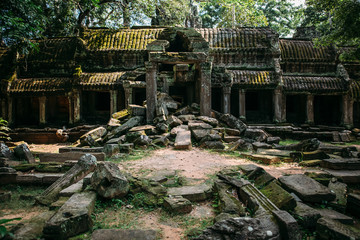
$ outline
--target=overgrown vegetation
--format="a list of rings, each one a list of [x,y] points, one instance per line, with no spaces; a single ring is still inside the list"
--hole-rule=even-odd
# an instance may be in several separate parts
[[[11,226],[12,225],[11,223],[12,221],[21,220],[21,218],[13,218],[11,219],[0,219],[0,238],[4,237],[9,234],[11,237],[11,233],[8,231],[7,227]]]
[[[0,116],[0,141],[10,140],[9,134],[8,134],[10,130],[10,128],[8,126],[8,122],[2,118]]]
[[[45,186],[24,186],[14,185],[10,184],[12,185],[7,185],[3,187],[2,186],[2,190],[7,191],[11,191],[11,201],[7,201],[0,204],[0,210],[7,209],[15,210],[24,209],[28,209],[34,207],[35,200],[34,197],[42,193],[47,187]],[[40,205],[35,207],[40,207],[41,209]]]

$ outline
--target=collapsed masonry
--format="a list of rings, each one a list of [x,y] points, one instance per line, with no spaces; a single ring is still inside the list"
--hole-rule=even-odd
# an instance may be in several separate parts
[[[147,107],[147,121],[151,122],[155,116],[156,100],[156,92],[167,93],[184,106],[189,105],[194,102],[200,104],[200,115],[209,116],[211,108],[225,114],[229,113],[250,123],[262,123],[281,122],[352,126],[360,124],[359,81],[360,64],[356,62],[341,62],[338,57],[338,49],[331,47],[323,47],[315,48],[312,41],[300,37],[292,39],[279,39],[278,35],[268,28],[240,28],[226,29],[142,27],[136,27],[129,29],[112,30],[106,29],[86,29],[78,37],[54,38],[37,41],[40,51],[31,54],[27,57],[19,56],[9,49],[1,49],[0,60],[1,98],[1,116],[15,126],[54,125],[58,126],[83,123],[104,123],[110,115],[133,104],[141,105],[146,99]]]

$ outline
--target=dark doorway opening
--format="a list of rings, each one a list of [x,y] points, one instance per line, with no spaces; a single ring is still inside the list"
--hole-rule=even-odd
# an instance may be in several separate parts
[[[38,125],[39,123],[39,98],[35,97],[25,97],[21,98],[16,98],[14,101],[15,124],[18,126],[25,126]]]
[[[294,123],[303,124],[306,120],[306,102],[307,98],[306,95],[287,95],[286,98],[286,118],[287,122]]]
[[[212,109],[216,111],[221,112],[222,108],[221,104],[222,92],[221,88],[212,88],[211,95],[211,102]]]
[[[239,89],[232,88],[231,90],[230,109],[231,114],[237,117],[239,117]]]
[[[341,115],[342,117],[341,108],[341,96],[328,96],[324,95],[326,96],[315,96],[314,99],[314,118],[315,124],[322,125],[329,125],[338,126],[341,122]]]
[[[259,90],[255,91],[247,90],[246,93],[246,118],[247,122],[252,123],[272,123],[273,117],[273,110],[272,91],[270,90]]]
[[[69,120],[69,102],[67,97],[63,96],[50,96],[48,97],[47,98],[46,109],[47,121],[49,124],[62,125],[67,124]]]
[[[140,105],[141,107],[146,99],[146,88],[133,88],[133,104]]]
[[[110,114],[110,94],[111,93],[107,92],[84,91],[82,94],[82,116],[85,121],[89,123],[103,124],[107,122],[109,120]]]

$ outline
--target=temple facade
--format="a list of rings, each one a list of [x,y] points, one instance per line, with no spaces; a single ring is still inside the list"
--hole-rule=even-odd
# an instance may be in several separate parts
[[[128,107],[129,104],[147,105],[147,121],[151,123],[155,116],[156,98],[157,92],[165,92],[184,106],[193,103],[199,103],[201,115],[210,115],[212,109],[226,113],[230,113],[250,123],[286,123],[328,125],[360,126],[360,62],[344,62],[339,59],[340,50],[333,47],[315,47],[312,41],[306,38],[280,39],[277,33],[268,28],[243,28],[211,29],[207,28],[133,27],[119,30],[101,29],[86,29],[77,37],[67,37],[38,40],[39,50],[26,56],[22,56],[7,48],[0,48],[0,76],[1,82],[0,115],[12,125],[21,126],[73,125],[87,123],[106,123],[112,113]]]

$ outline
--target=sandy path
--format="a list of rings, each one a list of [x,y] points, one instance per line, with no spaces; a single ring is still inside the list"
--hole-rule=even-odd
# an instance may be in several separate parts
[[[244,164],[255,164],[260,166],[277,178],[285,174],[291,174],[302,173],[306,170],[295,164],[282,164],[279,166],[272,166],[259,164],[242,158],[236,158],[207,151],[196,148],[190,151],[180,151],[169,148],[164,149],[160,149],[153,152],[152,155],[140,160],[122,163],[123,167],[132,172],[137,172],[143,169],[158,170],[180,170],[182,175],[189,178],[208,178],[208,175],[214,174],[218,171],[226,167]]]

